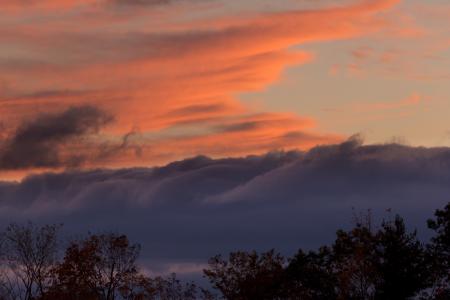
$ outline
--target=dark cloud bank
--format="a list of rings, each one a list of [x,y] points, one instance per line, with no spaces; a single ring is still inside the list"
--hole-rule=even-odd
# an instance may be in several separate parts
[[[241,158],[213,160],[202,156],[177,162],[158,168],[142,168],[115,170],[103,170],[32,176],[19,183],[0,183],[0,218],[2,223],[29,219],[39,222],[64,222],[66,232],[73,233],[100,230],[115,230],[126,233],[133,239],[143,244],[143,258],[157,266],[162,263],[203,262],[211,255],[236,249],[268,249],[273,247],[290,254],[299,247],[308,248],[329,242],[337,228],[350,226],[353,213],[372,208],[375,218],[389,217],[388,208],[405,216],[410,226],[418,228],[421,237],[426,238],[425,220],[430,217],[436,208],[441,208],[450,198],[450,148],[416,148],[392,144],[363,146],[355,139],[339,145],[317,147],[306,153],[284,152]]]

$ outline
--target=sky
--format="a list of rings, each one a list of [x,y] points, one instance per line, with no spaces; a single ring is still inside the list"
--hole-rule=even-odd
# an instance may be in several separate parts
[[[449,61],[450,57],[449,6],[448,1],[382,0],[296,0],[267,1],[177,0],[63,0],[25,1],[7,0],[0,3],[0,178],[7,180],[20,179],[29,174],[70,168],[93,169],[160,165],[200,154],[216,158],[242,156],[276,150],[309,149],[317,145],[337,143],[356,133],[362,134],[367,143],[384,143],[394,140],[416,146],[447,146],[450,142],[447,114],[450,109]]]
[[[0,222],[32,219],[41,222],[64,222],[68,232],[111,228],[126,232],[149,249],[144,256],[158,271],[198,272],[207,256],[234,249],[267,249],[277,246],[288,253],[297,247],[314,247],[331,238],[335,229],[348,223],[354,210],[373,209],[379,217],[392,208],[408,217],[413,227],[424,228],[424,220],[448,201],[450,150],[450,3],[445,0],[89,0],[1,0],[0,6]],[[311,230],[310,224],[318,219],[324,220],[318,230]]]

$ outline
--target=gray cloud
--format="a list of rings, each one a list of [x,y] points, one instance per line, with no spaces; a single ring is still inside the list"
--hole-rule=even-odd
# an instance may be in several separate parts
[[[387,210],[404,215],[410,227],[417,227],[423,239],[430,234],[425,228],[425,220],[432,216],[434,210],[444,206],[450,199],[450,148],[417,148],[393,144],[364,146],[357,140],[353,139],[343,144],[317,147],[307,152],[270,153],[266,155],[216,160],[203,156],[172,163],[164,167],[72,172],[31,176],[19,183],[0,183],[0,219],[2,223],[31,219],[41,222],[64,222],[67,233],[77,233],[92,230],[116,230],[127,233],[131,238],[143,244],[143,260],[150,265],[162,270],[161,264],[204,263],[209,256],[237,249],[254,249],[263,250],[274,247],[288,254],[294,252],[298,247],[309,248],[331,241],[337,228],[350,226],[353,213],[372,208],[374,218],[389,217]]]
[[[15,101],[16,103],[20,101],[25,101],[37,99],[59,99],[65,97],[88,96],[93,91],[77,90],[61,90],[55,89],[57,90],[43,90],[32,93],[15,95],[13,96],[0,98],[0,101]]]
[[[71,155],[62,159],[60,147],[73,140],[84,136],[88,134],[97,133],[103,126],[112,121],[112,117],[97,108],[90,106],[79,106],[69,108],[63,112],[51,114],[43,114],[32,120],[24,122],[14,133],[14,134],[5,141],[0,149],[0,169],[17,169],[37,167],[59,167],[77,164],[83,157],[76,155]]]
[[[185,116],[186,114],[207,113],[215,112],[219,112],[227,108],[225,104],[219,103],[216,103],[212,104],[205,104],[191,105],[169,111],[166,115],[167,116]]]
[[[115,156],[122,153],[127,150],[133,150],[136,157],[142,157],[143,150],[140,144],[135,142],[141,139],[140,133],[134,130],[133,130],[123,135],[120,143],[104,143],[98,146],[98,153],[93,160],[97,161],[101,161]]]

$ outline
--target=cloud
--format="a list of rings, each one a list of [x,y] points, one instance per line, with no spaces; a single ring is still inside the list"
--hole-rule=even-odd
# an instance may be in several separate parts
[[[0,56],[1,77],[12,87],[6,100],[0,102],[0,115],[9,117],[4,121],[10,131],[19,126],[16,121],[32,117],[39,108],[48,112],[56,112],[68,107],[85,103],[112,112],[117,121],[104,131],[117,142],[133,128],[138,128],[145,140],[142,155],[137,160],[134,151],[124,151],[121,156],[93,167],[119,167],[163,163],[204,152],[213,157],[260,153],[280,148],[307,148],[320,143],[336,142],[341,138],[337,134],[317,132],[312,126],[311,117],[279,112],[271,112],[264,107],[253,107],[240,100],[239,95],[243,92],[261,91],[282,78],[286,67],[312,62],[315,56],[293,46],[316,42],[358,37],[379,30],[383,25],[381,12],[389,10],[398,0],[368,1],[308,10],[293,8],[275,12],[271,11],[238,14],[226,11],[218,16],[209,11],[193,14],[193,1],[187,1],[186,6],[172,10],[163,4],[161,15],[154,17],[155,10],[133,10],[123,16],[112,15],[100,5],[90,9],[73,8],[71,12],[46,18],[39,10],[33,12],[23,11],[24,21],[19,24],[13,19],[6,19],[0,31],[0,41],[10,46]],[[58,97],[50,92],[56,88],[60,91],[70,91]],[[261,120],[254,121],[255,116],[269,116]]]
[[[22,13],[23,11],[31,8],[36,9],[42,9],[50,11],[61,10],[68,10],[83,6],[84,5],[90,5],[95,4],[99,0],[3,0],[0,6],[5,9],[9,9],[17,13]]]
[[[142,6],[147,6],[162,5],[166,5],[171,3],[181,1],[179,0],[107,0],[108,4],[117,5],[123,5]]]
[[[92,106],[79,106],[77,107],[72,107],[62,112],[53,114],[43,114],[29,121],[25,121],[21,126],[19,126],[12,136],[6,139],[0,149],[0,169],[17,169],[37,167],[62,167],[78,164],[84,157],[72,153],[67,157],[63,157],[62,149],[68,142],[72,142],[87,135],[96,133],[104,126],[112,121],[112,117],[104,112]]]
[[[306,152],[275,152],[260,156],[216,160],[202,156],[171,163],[163,167],[88,171],[73,171],[56,174],[46,174],[31,176],[18,183],[5,182],[0,184],[0,223],[31,219],[37,222],[64,222],[66,234],[77,234],[91,230],[116,230],[129,234],[131,238],[143,243],[143,259],[150,268],[169,269],[177,265],[204,263],[209,256],[238,249],[253,249],[264,250],[275,247],[286,253],[292,253],[299,247],[310,248],[331,241],[337,228],[350,226],[353,213],[372,209],[375,221],[389,216],[386,210],[402,214],[411,228],[417,227],[421,238],[429,236],[425,222],[433,213],[434,209],[442,207],[449,201],[450,187],[450,148],[416,148],[396,144],[376,145],[363,145],[356,138],[341,144],[316,147]]]

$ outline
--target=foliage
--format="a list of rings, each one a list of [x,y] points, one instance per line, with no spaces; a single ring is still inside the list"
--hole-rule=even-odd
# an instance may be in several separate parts
[[[255,251],[249,253],[243,252],[234,252],[229,255],[229,260],[224,260],[219,254],[209,260],[210,269],[204,270],[205,275],[209,278],[214,287],[222,293],[226,299],[233,299],[237,300],[244,299],[272,299],[277,298],[282,281],[284,258],[273,250],[258,255]]]
[[[58,264],[53,268],[54,280],[44,298],[57,297],[67,299],[102,299],[109,300],[116,299],[119,289],[123,288],[129,278],[137,275],[137,268],[135,263],[140,249],[139,245],[129,243],[127,236],[121,235],[111,234],[93,235],[82,241],[76,242],[72,242],[66,251],[63,262]]]

